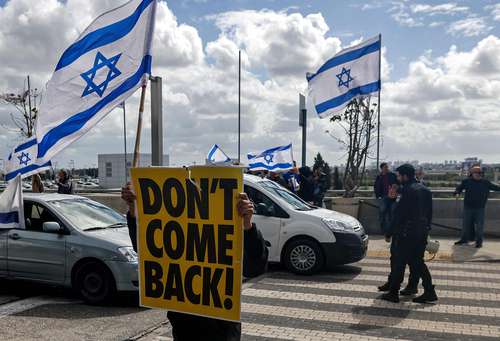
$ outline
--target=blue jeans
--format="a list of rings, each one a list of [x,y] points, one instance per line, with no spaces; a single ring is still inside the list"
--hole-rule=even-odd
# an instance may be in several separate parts
[[[393,200],[387,197],[383,197],[378,199],[379,215],[379,220],[381,228],[381,231],[384,235],[389,232],[391,220],[392,218],[392,208]]]
[[[464,207],[463,218],[463,225],[462,230],[461,241],[467,241],[472,240],[475,234],[475,240],[477,244],[481,245],[483,241],[483,235],[485,215],[485,208],[468,208]]]

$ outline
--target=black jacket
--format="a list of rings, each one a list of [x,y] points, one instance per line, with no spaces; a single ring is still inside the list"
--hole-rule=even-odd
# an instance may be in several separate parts
[[[402,238],[414,238],[418,240],[426,239],[432,219],[432,194],[429,189],[414,180],[404,185],[403,185],[395,206],[388,236],[396,236]]]
[[[387,196],[388,194],[387,190],[384,186],[383,175],[379,174],[376,178],[374,185],[374,191],[376,198],[382,198]],[[395,174],[391,172],[390,172],[384,175],[388,177],[388,185],[392,185],[397,183],[397,178]]]
[[[475,180],[472,178],[468,178],[463,180],[459,186],[455,189],[455,194],[460,194],[464,189],[465,191],[464,206],[467,208],[477,209],[485,207],[489,194],[490,190],[496,191],[500,191],[500,186],[496,185],[485,179]]]
[[[239,323],[174,312],[168,312],[167,316],[172,326],[172,333],[176,341],[203,341],[207,340],[228,341],[236,341],[241,339],[241,324]],[[267,268],[268,251],[265,245],[265,241],[261,233],[254,224],[252,229],[244,232],[243,277],[255,277],[264,273]],[[136,243],[137,229],[136,220],[127,213],[127,221],[130,235],[134,249],[137,250],[137,241]]]

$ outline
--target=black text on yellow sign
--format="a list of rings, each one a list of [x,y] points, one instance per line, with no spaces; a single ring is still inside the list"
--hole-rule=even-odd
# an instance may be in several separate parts
[[[238,194],[242,192],[242,169],[223,167],[195,167],[189,172],[183,168],[142,168],[132,169],[132,177],[137,198],[140,291],[141,305],[235,321],[239,321],[241,306],[240,300],[242,271],[242,221],[236,210]]]

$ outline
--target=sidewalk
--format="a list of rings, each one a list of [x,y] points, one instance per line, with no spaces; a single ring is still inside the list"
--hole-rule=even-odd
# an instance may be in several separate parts
[[[482,249],[475,249],[473,241],[468,245],[457,246],[453,243],[458,239],[454,238],[441,237],[433,238],[430,239],[439,241],[440,245],[439,251],[435,258],[437,260],[442,260],[454,262],[470,262],[477,261],[500,262],[500,239],[485,239]],[[390,257],[390,244],[385,242],[384,237],[379,235],[370,235],[370,238],[368,250],[368,256],[375,257]],[[426,260],[430,256],[426,254]]]

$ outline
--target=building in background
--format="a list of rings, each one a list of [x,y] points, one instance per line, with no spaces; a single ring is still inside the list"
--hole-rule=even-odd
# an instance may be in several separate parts
[[[126,174],[127,174],[127,178],[130,182],[130,174],[129,170],[132,164],[133,154],[127,154],[127,169],[125,174],[125,158],[124,154],[98,154],[98,165],[99,183],[100,187],[107,189],[113,189],[122,187],[126,180]],[[147,167],[151,166],[151,154],[140,154],[139,159],[139,167]],[[163,166],[169,166],[169,155],[163,155]]]

